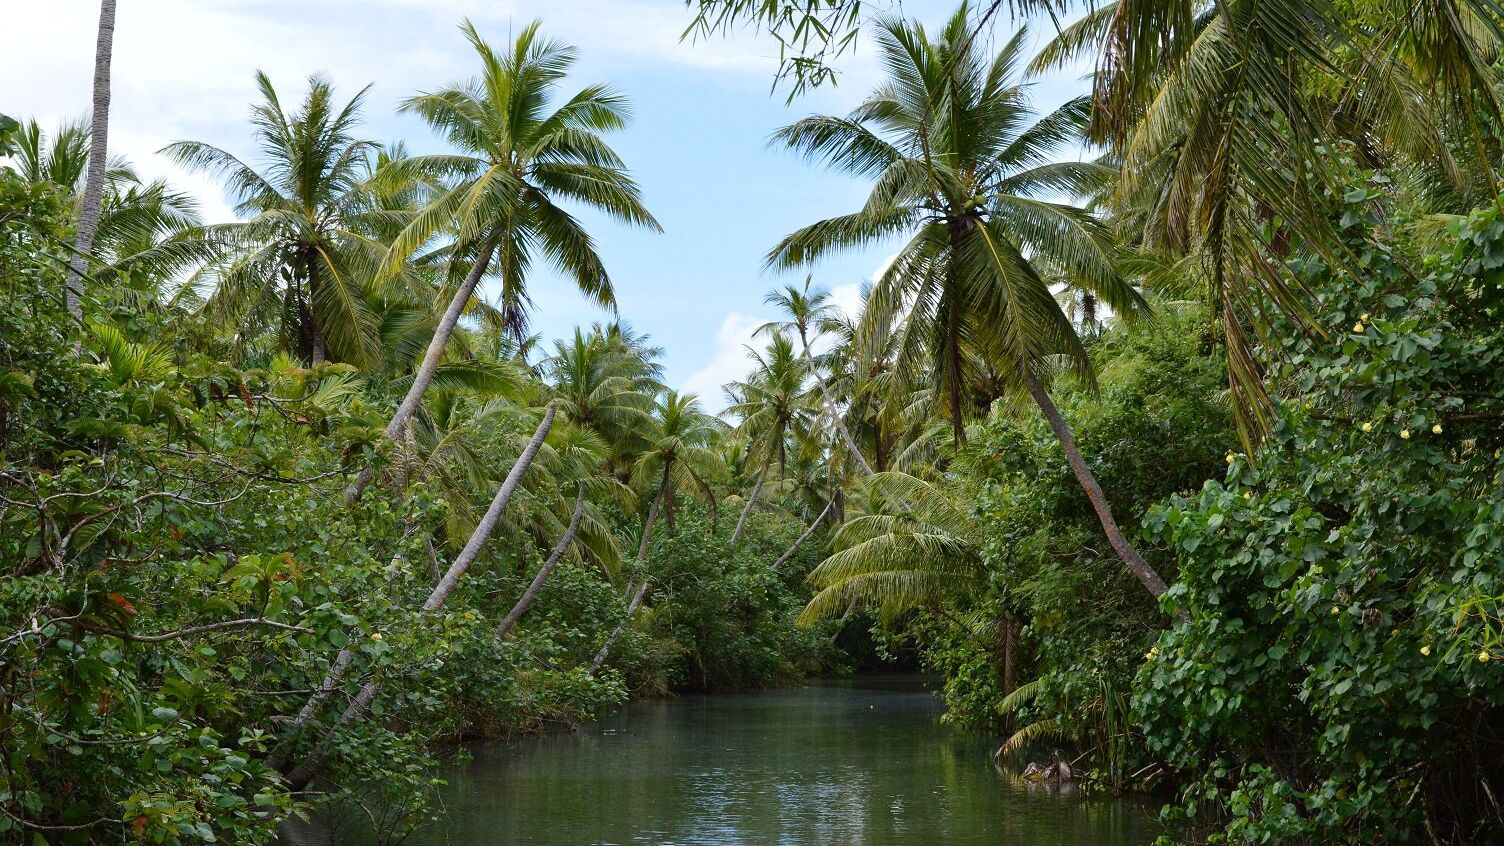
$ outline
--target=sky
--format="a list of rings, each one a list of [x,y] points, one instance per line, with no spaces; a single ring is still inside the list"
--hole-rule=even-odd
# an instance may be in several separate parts
[[[164,144],[185,139],[210,142],[257,164],[247,120],[258,68],[268,73],[285,104],[301,100],[310,73],[326,73],[344,99],[370,84],[363,113],[366,137],[385,142],[403,140],[411,152],[438,152],[444,147],[419,119],[395,112],[402,98],[473,76],[477,60],[456,27],[467,16],[493,46],[503,47],[517,27],[540,18],[546,34],[578,47],[579,60],[562,90],[569,94],[589,83],[610,82],[633,102],[633,123],[607,139],[626,161],[664,233],[629,228],[573,207],[591,231],[615,285],[621,318],[664,348],[667,383],[699,394],[710,411],[724,406],[721,385],[746,373],[753,330],[776,315],[762,300],[772,286],[801,283],[807,272],[846,309],[856,306],[859,288],[899,246],[897,242],[835,256],[804,272],[766,272],[762,258],[782,236],[801,226],[860,207],[866,187],[766,144],[774,130],[810,113],[841,114],[852,108],[881,77],[868,38],[836,62],[839,82],[786,102],[788,92],[771,88],[778,64],[776,43],[752,30],[692,43],[680,40],[692,14],[677,0],[132,0],[119,6],[114,49],[110,150],[128,157],[147,178],[163,177],[197,197],[210,222],[234,219],[226,198],[213,179],[185,171],[156,153]],[[51,0],[45,3],[7,4],[0,34],[0,111],[20,119],[37,118],[45,128],[86,113],[90,99],[98,4],[89,0]],[[551,340],[612,316],[582,299],[569,284],[540,265],[529,280],[535,330]],[[950,0],[867,1],[870,8],[899,10],[936,28],[955,7]],[[1046,110],[1087,89],[1079,72],[1034,83],[1035,105]],[[1011,34],[1016,24],[1004,17],[992,29],[997,41]]]

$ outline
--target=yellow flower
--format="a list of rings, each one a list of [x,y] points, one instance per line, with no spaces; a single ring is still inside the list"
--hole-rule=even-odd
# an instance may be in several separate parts
[[[1479,652],[1476,659],[1481,662],[1488,662],[1492,657],[1487,649],[1484,649]]]
[[[1372,422],[1364,422],[1361,427],[1362,431],[1366,433],[1371,432],[1373,427]]]
[[[1364,331],[1364,327],[1362,323],[1354,324],[1352,332],[1356,333],[1361,333]]]
[[[1443,430],[1443,426],[1439,423],[1433,425],[1432,430],[1431,430],[1433,434],[1441,434]]]
[[[1370,313],[1365,313],[1361,315],[1360,320],[1361,322],[1366,323],[1370,320]]]
[[[1424,656],[1429,656],[1431,650],[1429,645],[1424,645],[1419,649],[1420,653]]]
[[[1251,491],[1245,491],[1243,496],[1245,500],[1251,500],[1252,494],[1251,496]]]
[[[1409,440],[1410,436],[1410,429],[1403,429],[1400,434],[1400,438]]]
[[[1341,610],[1337,605],[1333,605],[1330,611],[1331,615],[1336,615],[1340,614]]]
[[[1227,463],[1231,464],[1234,462],[1235,458],[1234,454],[1229,451],[1226,455],[1226,459]]]
[[[374,641],[380,641],[384,639],[383,633],[377,632],[371,634],[370,639]]]

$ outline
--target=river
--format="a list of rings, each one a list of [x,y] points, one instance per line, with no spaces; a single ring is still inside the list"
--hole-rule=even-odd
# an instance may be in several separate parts
[[[1006,846],[1146,846],[1161,832],[1152,809],[1137,801],[1084,797],[1073,790],[1021,784],[996,770],[989,759],[994,740],[963,735],[937,723],[943,706],[917,677],[876,677],[810,683],[790,690],[636,702],[574,734],[563,733],[477,747],[470,762],[444,772],[443,820],[410,836],[407,846],[565,846],[649,844],[656,846],[762,846],[999,844]],[[315,823],[284,832],[288,846],[329,844],[332,834]],[[375,842],[352,832],[335,838],[341,846]]]

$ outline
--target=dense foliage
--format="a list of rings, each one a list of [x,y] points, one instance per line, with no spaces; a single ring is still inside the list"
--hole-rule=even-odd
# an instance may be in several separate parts
[[[941,675],[950,723],[999,735],[1005,767],[1043,750],[1064,755],[1088,789],[1160,791],[1171,841],[1231,843],[1491,843],[1501,839],[1504,576],[1504,202],[1498,194],[1501,15],[1489,4],[1229,0],[1225,3],[1100,3],[1064,25],[1029,63],[1024,29],[995,45],[983,36],[1003,4],[962,5],[936,29],[892,15],[871,22],[886,79],[846,116],[808,116],[775,133],[774,141],[867,184],[860,208],[798,229],[771,248],[768,264],[790,269],[839,250],[902,241],[850,315],[809,279],[768,293],[773,319],[719,416],[663,383],[662,350],[618,320],[548,343],[528,333],[534,264],[550,263],[598,305],[616,309],[615,285],[583,221],[658,228],[610,135],[628,126],[627,99],[606,84],[571,88],[575,51],[529,24],[499,50],[466,23],[477,75],[404,101],[450,148],[422,157],[366,136],[361,101],[316,75],[294,106],[261,74],[250,129],[261,160],[182,140],[168,154],[224,182],[238,220],[204,223],[191,199],[107,156],[109,37],[100,38],[93,120],[56,129],[0,118],[0,841],[40,843],[269,843],[288,814],[317,811],[396,843],[437,813],[435,768],[474,738],[576,725],[634,696],[758,688],[910,654]],[[697,0],[701,33],[751,20],[781,39],[796,87],[819,83],[865,21],[860,0]],[[1031,109],[1028,77],[1086,55],[1097,61],[1092,93],[1041,116]],[[1058,160],[1082,143],[1101,147],[1097,161]]]
[[[1160,638],[1138,678],[1134,707],[1154,754],[1195,778],[1185,794],[1185,812],[1225,814],[1229,839],[1252,842],[1381,840],[1490,842],[1504,835],[1491,792],[1500,775],[1497,727],[1504,702],[1500,673],[1500,555],[1504,534],[1500,459],[1504,368],[1499,365],[1503,223],[1492,205],[1453,225],[1454,249],[1411,254],[1391,239],[1378,218],[1382,192],[1361,187],[1348,195],[1347,236],[1365,271],[1356,278],[1313,261],[1302,267],[1330,339],[1291,333],[1271,355],[1271,375],[1284,397],[1270,440],[1255,458],[1229,454],[1226,475],[1156,511],[1147,526],[1178,553],[1181,580],[1170,602],[1189,611],[1191,621]]]

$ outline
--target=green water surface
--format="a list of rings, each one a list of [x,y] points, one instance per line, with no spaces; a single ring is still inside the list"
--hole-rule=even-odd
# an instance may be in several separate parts
[[[960,734],[938,724],[941,704],[916,678],[875,677],[809,684],[789,690],[739,695],[700,696],[635,703],[582,730],[475,748],[472,761],[444,772],[443,819],[403,841],[411,846],[650,844],[661,846],[767,844],[824,846],[828,844],[1006,844],[1010,846],[1142,846],[1162,832],[1151,809],[1136,801],[1085,797],[1073,790],[1022,784],[995,768],[990,757],[997,740]],[[286,832],[290,846],[330,844],[332,832],[315,824]],[[374,843],[365,833],[343,828],[333,839],[340,844]]]

